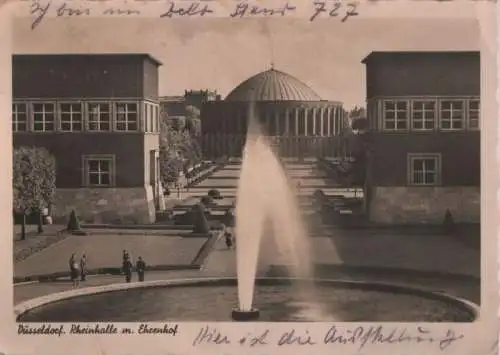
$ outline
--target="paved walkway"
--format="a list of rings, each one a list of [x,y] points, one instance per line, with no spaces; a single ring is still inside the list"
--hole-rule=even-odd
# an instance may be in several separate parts
[[[91,235],[82,236],[71,236],[19,262],[14,264],[14,277],[22,277],[59,272],[66,272],[68,268],[68,261],[72,253],[77,253],[77,261],[84,252],[87,257],[87,265],[89,269],[121,266],[122,258],[122,250],[128,250],[134,259],[141,255],[148,265],[189,265],[193,260],[207,239],[189,237],[183,238],[174,236],[152,235],[131,235],[127,234],[119,235],[108,234],[104,235]]]

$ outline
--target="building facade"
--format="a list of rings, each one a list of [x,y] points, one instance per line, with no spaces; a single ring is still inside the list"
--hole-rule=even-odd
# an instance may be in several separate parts
[[[13,79],[12,127],[14,147],[27,146],[45,147],[56,158],[56,198],[50,209],[55,222],[66,220],[73,208],[83,221],[98,223],[126,222],[133,223],[149,223],[155,221],[155,210],[163,208],[162,191],[159,176],[159,126],[158,67],[162,64],[147,54],[81,54],[31,55],[13,55],[12,67]]]
[[[201,114],[203,142],[203,150],[207,156],[214,157],[222,155],[239,156],[242,151],[245,140],[249,115],[250,105],[254,105],[254,111],[261,125],[263,132],[270,137],[280,155],[285,157],[304,155],[335,155],[341,148],[340,141],[332,138],[340,136],[345,125],[345,115],[341,102],[323,100],[308,86],[291,75],[273,68],[251,77],[240,84],[222,101],[210,101],[203,104]]]
[[[456,222],[480,222],[480,52],[373,52],[362,61],[366,67],[367,108],[369,131],[368,141],[369,145],[366,190],[366,203],[368,216],[374,222],[391,224],[442,223],[447,209],[451,212]]]
[[[186,119],[190,116],[193,121],[192,123],[197,126],[196,132],[200,130],[201,124],[199,113],[204,102],[211,101],[220,100],[220,95],[218,95],[216,91],[202,90],[186,90],[184,96],[164,96],[160,97],[160,111],[165,113],[164,118],[169,124],[170,126],[178,128],[186,126]],[[190,111],[190,107],[195,109]],[[195,115],[193,111],[197,111]]]

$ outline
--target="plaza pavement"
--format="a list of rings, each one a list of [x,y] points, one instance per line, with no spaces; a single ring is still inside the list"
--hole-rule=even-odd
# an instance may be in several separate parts
[[[350,255],[345,254],[347,249],[343,249],[344,257],[349,256],[349,266],[369,266],[364,270],[359,270],[341,267],[346,265],[338,250],[335,250],[334,241],[329,237],[311,237],[315,257],[314,261],[332,266],[327,271],[329,278],[338,278],[350,280],[365,280],[394,283],[411,286],[419,286],[438,291],[442,291],[480,303],[480,284],[478,280],[456,277],[447,277],[441,272],[450,272],[473,276],[478,276],[479,252],[472,250],[453,240],[440,236],[432,236],[436,239],[431,246],[428,239],[421,242],[422,246],[411,251],[418,239],[431,237],[415,236],[411,237],[407,247],[404,247],[404,241],[410,236],[402,235],[385,236],[381,242],[393,242],[397,239],[402,239],[390,248],[390,253],[373,252],[363,247],[357,249],[365,236],[344,236],[350,239]],[[222,238],[216,243],[201,270],[167,271],[151,271],[146,274],[146,280],[156,280],[176,278],[220,277],[236,277],[236,251],[227,249]],[[14,287],[14,303],[18,303],[36,297],[72,289],[69,280],[18,285]],[[284,258],[277,258],[276,245],[269,238],[263,240],[258,268],[258,277],[269,276],[273,265],[282,263],[286,265],[288,261]],[[125,282],[122,275],[97,275],[89,278],[82,287]],[[410,269],[395,273],[386,273],[375,269],[388,267]],[[434,252],[429,252],[432,248],[436,248]],[[446,247],[446,254],[441,254]],[[410,257],[403,258],[405,254]],[[461,254],[465,256],[455,257]]]
[[[330,267],[328,277],[356,278],[425,285],[432,288],[449,292],[478,302],[479,284],[460,282],[454,277],[442,277],[447,273],[460,274],[478,278],[480,274],[480,252],[461,243],[449,236],[399,232],[391,233],[381,230],[336,230],[329,227],[314,231],[307,239],[310,245],[312,262]],[[115,267],[121,263],[122,249],[130,250],[134,258],[141,254],[149,265],[157,263],[166,264],[179,264],[191,262],[205,240],[149,235],[93,235],[89,236],[73,236],[14,265],[16,276],[67,269],[68,258],[72,252],[88,254],[89,267],[110,265]],[[148,280],[183,277],[195,277],[236,276],[236,252],[226,248],[223,240],[219,240],[206,260],[201,270],[147,272]],[[235,194],[239,171],[237,166],[233,165],[220,170],[182,195],[186,200],[181,203],[191,204],[195,197],[207,193],[219,173],[219,180],[229,182],[228,195]],[[291,263],[270,237],[262,240],[258,272],[260,276],[266,275],[274,265],[285,265]],[[36,283],[14,286],[15,303],[34,297],[71,288],[67,281]],[[312,163],[301,163],[288,167],[294,176],[300,177],[305,187],[311,179],[323,179]],[[89,278],[85,285],[98,285],[123,282],[123,276],[100,275]],[[396,275],[382,272],[352,273],[345,266],[362,267],[366,270],[390,268],[404,271]],[[328,181],[323,180],[324,185],[315,185],[311,190],[318,188],[329,191]],[[412,270],[422,274],[408,273]]]
[[[14,264],[14,277],[24,277],[32,275],[41,275],[68,271],[68,262],[72,253],[77,254],[77,261],[84,252],[87,257],[87,265],[89,269],[121,267],[122,257],[122,250],[128,250],[131,254],[134,261],[140,255],[148,265],[188,265],[192,262],[207,239],[203,238],[169,236],[161,235],[105,234],[107,235],[92,234],[84,236],[76,236],[72,235],[57,243],[36,253],[21,261]]]

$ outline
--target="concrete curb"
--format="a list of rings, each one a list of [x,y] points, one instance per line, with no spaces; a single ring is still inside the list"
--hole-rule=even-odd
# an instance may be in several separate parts
[[[159,230],[163,231],[176,230],[191,230],[195,227],[192,225],[177,225],[155,224],[126,225],[102,224],[82,224],[82,229],[85,229],[85,231],[90,231],[93,229],[102,229],[125,230]]]
[[[411,287],[395,284],[377,282],[330,279],[311,279],[289,278],[257,278],[256,283],[260,285],[266,285],[289,284],[293,282],[298,282],[311,283],[323,285],[329,285],[351,289],[356,289],[414,295],[419,297],[441,301],[459,308],[468,313],[475,322],[480,319],[480,307],[476,304],[467,300],[453,296],[443,292],[437,292],[423,288]],[[36,298],[20,303],[14,307],[14,312],[17,321],[24,313],[36,308],[59,301],[85,296],[141,288],[186,286],[190,285],[203,286],[223,285],[232,286],[237,286],[237,278],[222,277],[220,278],[203,278],[163,280],[129,283],[123,283],[76,289],[68,291],[60,292]]]

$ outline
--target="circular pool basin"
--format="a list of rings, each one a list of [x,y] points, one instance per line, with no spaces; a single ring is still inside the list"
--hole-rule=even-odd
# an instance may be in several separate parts
[[[300,280],[267,278],[257,280],[254,295],[254,306],[261,311],[258,321],[316,321],[379,322],[470,322],[475,320],[475,308],[468,303],[446,295],[393,285],[329,280]],[[183,321],[231,321],[231,310],[238,307],[237,300],[238,293],[236,279],[219,279],[206,281],[200,279],[165,286],[144,284],[144,288],[136,284],[131,288],[73,297],[38,306],[19,315],[17,321],[26,322],[138,322]]]

